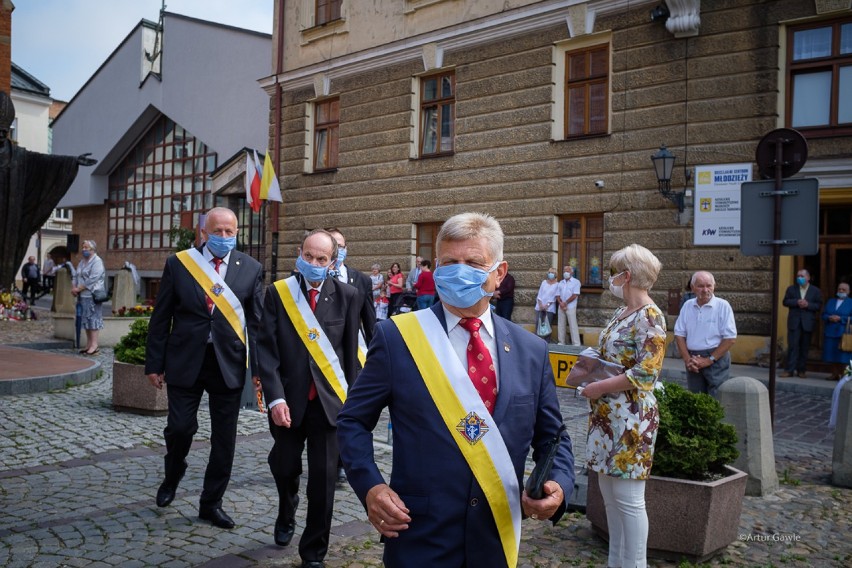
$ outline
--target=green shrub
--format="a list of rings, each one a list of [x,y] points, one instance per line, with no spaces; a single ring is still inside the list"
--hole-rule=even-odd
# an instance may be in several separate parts
[[[128,333],[121,338],[114,348],[114,356],[116,361],[131,364],[145,364],[146,345],[149,325],[149,320],[145,318],[136,320],[132,325]]]
[[[736,445],[737,437],[735,428],[731,425],[723,423],[724,412],[720,403],[708,394],[691,392],[676,384],[664,383],[664,389],[657,391],[660,419],[655,448],[652,475],[703,481],[726,474],[723,466],[736,460],[739,455]]]
[[[174,226],[169,231],[169,236],[173,245],[175,252],[178,252],[189,249],[195,245],[196,234],[193,229]]]

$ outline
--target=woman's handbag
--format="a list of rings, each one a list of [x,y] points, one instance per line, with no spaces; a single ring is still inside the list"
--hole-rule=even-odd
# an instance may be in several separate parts
[[[107,292],[105,288],[100,288],[92,291],[92,297],[94,303],[99,304],[106,302],[109,298],[109,294]]]
[[[847,352],[852,352],[852,318],[847,318],[847,322],[845,330],[841,338],[840,345],[840,350]]]
[[[539,312],[540,318],[537,329],[537,335],[544,338],[550,337],[552,333],[552,329],[551,325],[549,321],[549,317],[547,312]]]

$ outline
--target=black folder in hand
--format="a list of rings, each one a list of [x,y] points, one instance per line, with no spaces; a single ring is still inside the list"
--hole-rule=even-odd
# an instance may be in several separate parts
[[[558,431],[554,439],[550,441],[544,455],[536,464],[532,472],[525,483],[525,491],[530,498],[536,500],[541,499],[545,496],[543,487],[545,483],[550,477],[552,469],[562,438],[562,433],[566,430],[566,426],[563,424]]]

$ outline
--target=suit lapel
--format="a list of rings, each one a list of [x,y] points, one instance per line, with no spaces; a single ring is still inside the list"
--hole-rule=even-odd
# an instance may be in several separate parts
[[[239,272],[242,266],[242,259],[240,254],[235,250],[231,252],[224,280],[228,287],[232,287],[233,283],[237,280]]]
[[[512,350],[513,344],[507,325],[503,320],[492,313],[492,319],[495,331],[495,348],[497,355],[499,376],[498,381],[499,389],[494,411],[492,415],[498,424],[509,410],[509,406],[516,382],[510,379],[519,375],[522,371],[516,368],[517,355]]]
[[[327,279],[323,284],[319,295],[317,298],[317,304],[314,312],[317,319],[321,324],[324,320],[327,312],[332,309],[336,296],[336,284],[334,279]]]

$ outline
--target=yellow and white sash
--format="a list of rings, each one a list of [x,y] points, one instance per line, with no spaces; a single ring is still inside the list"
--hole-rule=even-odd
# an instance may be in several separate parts
[[[294,275],[283,280],[279,280],[274,283],[286,312],[309,353],[315,362],[341,402],[345,402],[348,388],[342,367],[334,349],[311,309],[308,301],[302,291],[298,280]]]
[[[366,356],[368,349],[365,338],[362,331],[359,329],[358,338],[358,358],[362,369],[364,367],[366,360]]]
[[[471,381],[465,367],[461,362],[439,320],[432,310],[421,310],[391,317],[397,326],[446,425],[486,496],[497,526],[508,566],[514,568],[517,564],[521,532],[521,505],[520,490],[513,464],[501,434]]]
[[[247,346],[246,327],[246,321],[243,308],[239,300],[222,278],[220,274],[215,271],[201,252],[194,248],[191,248],[180,252],[176,255],[178,259],[202,288],[205,293],[225,317],[243,344]]]

